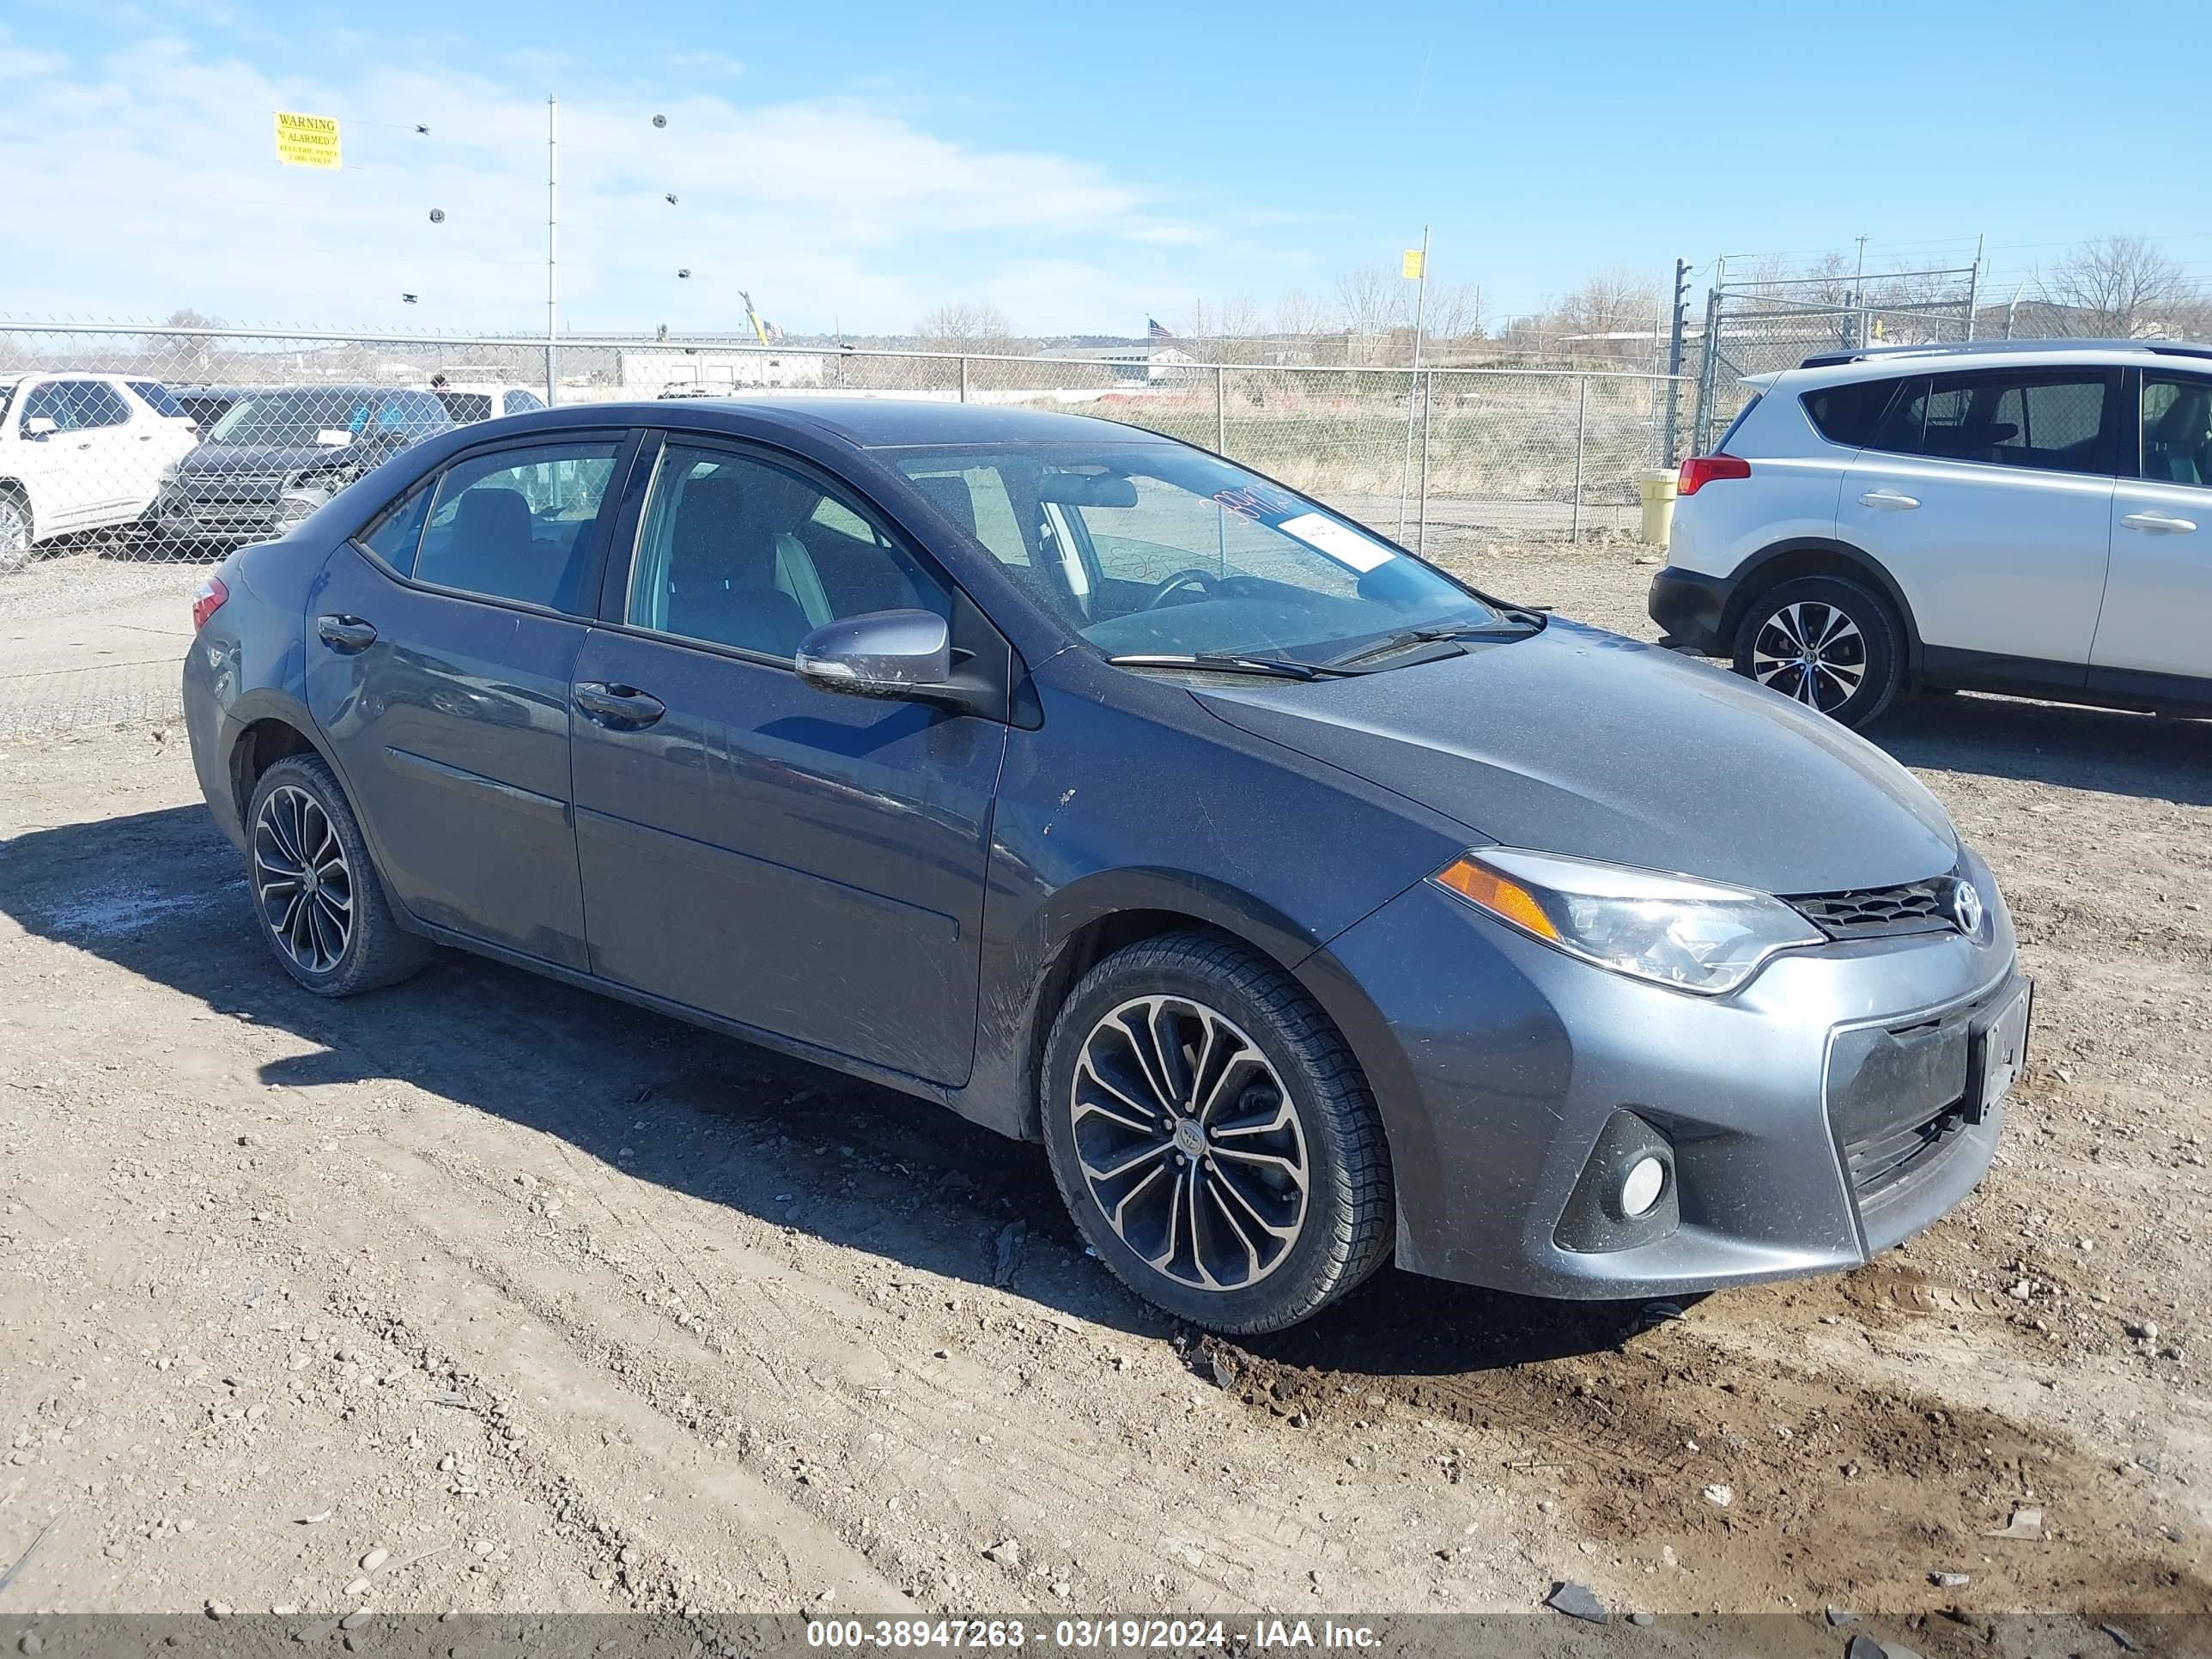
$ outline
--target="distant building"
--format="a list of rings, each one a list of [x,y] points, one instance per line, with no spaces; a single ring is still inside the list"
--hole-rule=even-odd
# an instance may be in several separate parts
[[[1116,382],[1142,384],[1171,377],[1171,371],[1193,366],[1198,360],[1177,347],[1144,343],[1132,343],[1054,350],[1048,355],[1054,358],[1105,365]]]
[[[690,350],[677,349],[625,349],[619,353],[619,378],[623,395],[653,398],[673,386],[690,385],[702,387],[704,395],[748,389],[819,386],[824,382],[828,354],[807,351],[722,350],[704,347]]]

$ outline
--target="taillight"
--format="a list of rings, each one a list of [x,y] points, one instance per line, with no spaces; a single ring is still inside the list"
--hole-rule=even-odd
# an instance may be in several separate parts
[[[227,586],[219,577],[210,576],[199,584],[193,595],[191,609],[191,617],[195,632],[198,631],[226,602],[228,597]]]
[[[1677,498],[1691,496],[1707,483],[1722,480],[1747,478],[1750,476],[1751,467],[1747,460],[1723,453],[1689,458],[1680,466]]]

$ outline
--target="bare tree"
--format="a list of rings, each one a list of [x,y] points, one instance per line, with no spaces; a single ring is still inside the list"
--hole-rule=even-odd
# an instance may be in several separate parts
[[[1374,340],[1408,320],[1407,291],[1409,287],[1395,271],[1380,264],[1361,266],[1339,276],[1334,289],[1338,324],[1357,339]]]
[[[2113,234],[2081,244],[2068,253],[2041,283],[2041,296],[2049,310],[2040,319],[2051,332],[2076,337],[2136,337],[2164,331],[2175,313],[2197,300],[2181,267],[2154,243],[2142,235]]]
[[[991,354],[1018,355],[1027,351],[1029,343],[1017,336],[1004,313],[988,302],[960,301],[941,304],[925,315],[915,326],[914,333],[924,349]]]
[[[1316,336],[1326,331],[1328,323],[1325,307],[1304,289],[1291,289],[1279,297],[1275,305],[1273,326],[1274,333],[1281,336],[1300,337]]]
[[[1486,336],[1483,294],[1479,285],[1460,282],[1432,286],[1426,304],[1425,327],[1428,337],[1441,349],[1481,341]]]

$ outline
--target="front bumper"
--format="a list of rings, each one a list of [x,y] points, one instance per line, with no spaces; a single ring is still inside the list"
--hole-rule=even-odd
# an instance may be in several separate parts
[[[1692,649],[1709,657],[1732,654],[1723,635],[1723,624],[1737,586],[1736,580],[1670,565],[1660,569],[1653,575],[1647,602],[1648,615],[1664,629],[1664,644]]]
[[[1410,1271],[1526,1294],[1589,1299],[1674,1294],[1855,1267],[1931,1224],[1970,1194],[1991,1162],[2002,1108],[1963,1109],[1969,1029],[2020,988],[2010,921],[1986,871],[1968,858],[1990,910],[1979,939],[1950,933],[1841,942],[1780,957],[1735,996],[1710,1000],[1593,968],[1500,925],[1425,882],[1340,936],[1309,972],[1318,984],[1358,988],[1365,1015],[1349,1023],[1386,1122],[1398,1184],[1398,1264]],[[1657,1131],[1671,1149],[1674,1171],[1666,1213],[1615,1249],[1565,1248],[1603,1138],[1624,1111]]]
[[[157,497],[147,521],[163,538],[184,544],[236,545],[272,539],[277,533],[278,495],[206,493],[186,490],[172,486]]]

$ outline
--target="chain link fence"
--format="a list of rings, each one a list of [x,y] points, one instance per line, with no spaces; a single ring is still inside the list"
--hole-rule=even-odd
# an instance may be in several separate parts
[[[0,731],[69,723],[73,708],[94,719],[137,719],[170,705],[191,570],[204,570],[234,547],[276,535],[329,493],[395,452],[454,426],[544,406],[653,400],[678,410],[690,398],[905,398],[1065,410],[1122,422],[1185,439],[1287,482],[1410,546],[1468,532],[1520,538],[1564,538],[1632,531],[1638,514],[1638,475],[1662,463],[1668,389],[1686,398],[1692,383],[1644,373],[1203,363],[1139,346],[1049,356],[869,350],[654,334],[532,339],[0,320],[0,575],[15,615],[44,619],[11,641],[0,664]],[[153,593],[174,626],[142,649]],[[162,681],[137,694],[131,670],[155,663]]]
[[[1978,267],[1862,277],[1815,276],[1721,280],[1710,290],[1699,353],[1692,453],[1708,453],[1748,398],[1741,378],[1797,368],[1808,356],[1880,345],[1954,343],[1972,339],[1978,294]]]

